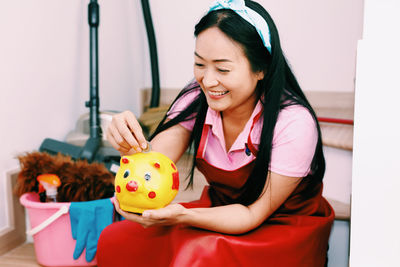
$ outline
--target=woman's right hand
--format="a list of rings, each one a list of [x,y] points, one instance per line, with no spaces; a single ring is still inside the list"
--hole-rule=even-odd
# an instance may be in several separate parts
[[[134,114],[130,111],[124,111],[124,112],[114,115],[106,133],[107,139],[114,148],[119,151],[123,155],[136,153],[146,149],[148,145],[143,133],[142,129]]]

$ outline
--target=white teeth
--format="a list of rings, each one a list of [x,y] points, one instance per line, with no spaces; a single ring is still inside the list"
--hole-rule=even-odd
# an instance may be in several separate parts
[[[218,91],[209,91],[209,94],[215,96],[219,96],[227,94],[229,91],[222,91],[224,92]]]

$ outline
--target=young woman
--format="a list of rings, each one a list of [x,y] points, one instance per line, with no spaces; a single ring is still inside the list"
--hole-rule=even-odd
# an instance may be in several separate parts
[[[334,216],[333,210],[322,196],[322,180],[325,168],[320,129],[314,112],[310,106],[283,56],[277,30],[269,14],[258,4],[252,1],[220,1],[213,2],[209,11],[195,27],[196,44],[194,54],[194,80],[179,95],[151,139],[152,150],[161,152],[176,162],[190,146],[194,149],[193,168],[197,167],[205,176],[210,184],[204,190],[200,200],[190,203],[173,204],[161,209],[144,211],[142,216],[122,211],[116,201],[115,208],[126,220],[108,226],[101,234],[98,245],[98,266],[253,266],[325,266],[328,240]],[[137,120],[131,112],[127,111],[114,117],[108,131],[108,139],[123,155],[139,152],[146,148],[147,144]]]

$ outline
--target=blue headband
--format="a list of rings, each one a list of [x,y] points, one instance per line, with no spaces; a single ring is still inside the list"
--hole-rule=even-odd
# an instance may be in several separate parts
[[[225,9],[231,9],[252,25],[254,26],[262,40],[264,45],[271,54],[270,32],[268,25],[264,18],[259,14],[246,6],[244,0],[215,0],[210,6],[209,12],[214,10]]]

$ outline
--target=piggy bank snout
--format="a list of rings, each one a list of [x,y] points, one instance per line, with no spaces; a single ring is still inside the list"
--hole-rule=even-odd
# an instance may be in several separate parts
[[[134,180],[129,181],[126,185],[126,189],[130,192],[135,192],[137,191],[139,187],[138,183]]]

